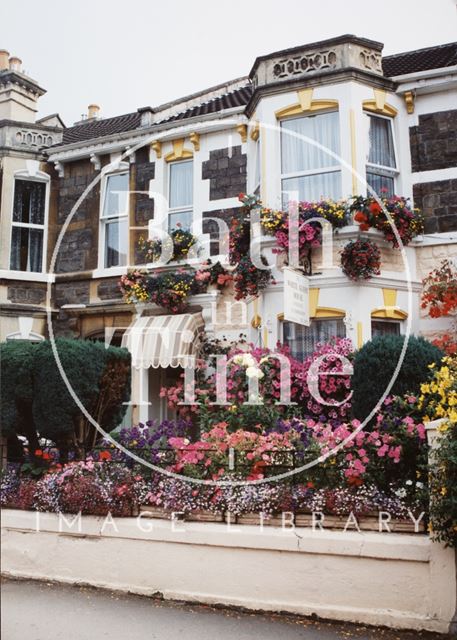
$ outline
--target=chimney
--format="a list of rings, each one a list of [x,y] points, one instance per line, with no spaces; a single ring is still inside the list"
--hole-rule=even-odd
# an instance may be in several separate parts
[[[90,104],[88,107],[88,120],[97,119],[99,114],[100,108],[97,104]]]
[[[9,67],[11,71],[21,72],[21,70],[22,60],[17,57],[13,56],[9,58]]]
[[[0,72],[4,71],[9,69],[9,52],[6,50],[2,49],[1,51],[0,49]]]

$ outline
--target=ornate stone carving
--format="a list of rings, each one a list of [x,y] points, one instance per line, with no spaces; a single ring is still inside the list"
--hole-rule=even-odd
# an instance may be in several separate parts
[[[275,78],[283,78],[326,69],[332,69],[336,67],[337,55],[334,50],[326,50],[283,59],[276,62],[273,68],[273,74]]]
[[[382,73],[382,69],[381,54],[368,49],[364,49],[360,51],[359,57],[361,66],[366,69],[373,72]]]

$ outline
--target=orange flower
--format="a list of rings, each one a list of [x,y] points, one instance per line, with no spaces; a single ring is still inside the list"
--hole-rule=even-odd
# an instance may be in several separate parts
[[[106,451],[102,451],[101,453],[100,451],[99,459],[108,461],[112,459],[110,452]]]
[[[43,460],[49,460],[51,459],[51,455],[48,453],[44,452],[42,456]]]
[[[43,456],[43,451],[40,449],[36,449],[38,450],[35,450],[34,454],[36,457],[40,457]]]

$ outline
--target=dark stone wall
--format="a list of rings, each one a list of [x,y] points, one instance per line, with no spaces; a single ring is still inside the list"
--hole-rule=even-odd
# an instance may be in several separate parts
[[[210,200],[223,199],[233,197],[237,197],[239,193],[246,191],[247,177],[247,155],[243,154],[241,146],[231,147],[231,158],[229,155],[229,149],[227,148],[210,151],[209,160],[202,163],[202,180],[210,179]]]
[[[63,237],[60,245],[56,263],[56,273],[64,273],[84,271],[96,268],[98,259],[98,240],[100,208],[100,181],[87,194],[74,215]],[[55,232],[55,239],[57,238],[62,226],[79,198],[98,174],[89,159],[65,164],[65,176],[59,179],[59,191],[57,203],[57,216]]]
[[[202,232],[210,235],[210,254],[211,256],[220,254],[218,224],[213,220],[209,220],[206,218],[214,218],[224,220],[230,230],[231,219],[239,213],[239,208],[228,208],[223,210],[207,211],[202,213]]]
[[[150,180],[154,179],[155,175],[155,163],[149,161],[147,152],[149,148],[143,148],[136,152],[136,162],[134,166],[135,174],[135,191],[148,191]],[[135,197],[135,226],[143,226],[147,227],[148,221],[154,217],[154,200],[146,194],[139,194],[137,193]]]
[[[427,233],[444,232],[457,230],[457,179],[453,179],[417,184],[413,186],[414,205],[423,211],[425,218],[425,229]]]
[[[8,284],[7,297],[12,303],[38,305],[43,303],[46,298],[46,284],[27,282],[11,284]]]
[[[119,278],[115,278],[100,283],[97,288],[97,293],[98,297],[102,300],[109,300],[122,299],[122,294],[119,287]]]
[[[60,307],[67,304],[89,304],[90,298],[90,280],[85,281],[78,281],[55,283],[55,303],[57,307]]]
[[[410,141],[412,165],[412,171],[415,172],[453,167],[457,166],[457,110],[446,111],[420,115],[418,126],[410,127]]]

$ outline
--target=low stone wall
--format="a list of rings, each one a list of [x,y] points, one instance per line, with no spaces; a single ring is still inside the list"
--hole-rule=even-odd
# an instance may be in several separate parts
[[[40,514],[5,509],[2,518],[2,567],[5,575],[36,579],[49,579],[71,584],[81,583],[146,595],[161,594],[164,598],[239,606],[254,610],[283,611],[305,615],[315,614],[325,618],[401,628],[424,629],[445,633],[455,612],[456,594],[454,552],[430,541],[427,535],[345,531],[322,531],[305,528],[287,529],[250,526],[231,526],[221,523],[185,523],[136,518],[108,519],[84,516],[69,526],[73,516],[66,516],[67,521],[54,514]]]

